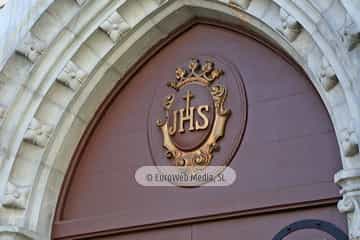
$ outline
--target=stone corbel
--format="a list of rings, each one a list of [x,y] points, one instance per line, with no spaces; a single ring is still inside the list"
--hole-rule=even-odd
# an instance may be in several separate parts
[[[338,79],[335,72],[332,67],[328,61],[325,56],[322,58],[322,62],[320,72],[320,82],[325,90],[328,91],[329,91],[335,87],[338,83]]]
[[[359,153],[358,138],[354,128],[352,127],[348,128],[346,128],[341,131],[341,136],[340,140],[344,155],[347,157],[352,157]]]
[[[348,229],[350,240],[360,240],[360,210],[359,206],[360,200],[360,169],[356,168],[357,169],[347,169],[342,170],[336,174],[334,179],[337,184],[342,188],[340,192],[343,197],[338,203],[338,208],[340,212],[346,214],[347,219],[348,223]]]
[[[353,25],[350,25],[343,28],[341,39],[348,51],[352,51],[353,49],[357,47],[360,42],[360,32],[356,27],[354,23]]]
[[[68,63],[60,74],[57,78],[58,79],[56,80],[65,86],[75,91],[78,90],[83,82],[87,75],[85,71],[83,70],[77,65],[71,61],[68,62]]]
[[[302,27],[300,23],[283,8],[280,8],[280,23],[281,21],[280,29],[279,29],[290,42],[292,42],[297,38],[300,33],[302,29]]]
[[[29,125],[26,132],[24,137],[24,141],[28,142],[40,147],[45,147],[47,143],[48,142],[52,132],[52,127],[45,124],[41,124],[38,120],[34,118]]]
[[[115,11],[112,15],[105,20],[100,26],[100,30],[101,29],[106,33],[107,33],[112,41],[115,42],[120,38],[122,34],[123,34],[130,29],[130,25],[121,17],[117,11]]]
[[[24,41],[21,41],[20,45],[17,47],[16,51],[20,54],[24,56],[30,61],[33,63],[41,56],[45,48],[45,44],[43,42],[36,38],[30,33],[25,37]]]
[[[249,7],[251,0],[229,0],[228,4],[229,2],[229,6],[230,5],[242,8],[243,9],[247,9]]]
[[[2,202],[2,206],[6,208],[21,209],[25,209],[26,207],[28,196],[30,192],[31,187],[27,186],[19,186],[14,184],[10,182],[8,182],[5,192],[4,197]]]

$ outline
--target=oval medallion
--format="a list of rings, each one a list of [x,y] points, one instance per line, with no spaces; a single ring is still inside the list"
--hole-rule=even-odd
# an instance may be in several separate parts
[[[228,165],[239,145],[244,134],[247,116],[247,104],[245,91],[241,77],[231,63],[227,63],[221,59],[212,57],[201,57],[197,59],[191,59],[188,64],[184,64],[176,69],[174,78],[156,90],[154,101],[149,111],[148,125],[148,134],[150,150],[154,161],[157,165],[198,166],[207,166],[211,165],[222,166]],[[161,142],[163,146],[155,144]]]

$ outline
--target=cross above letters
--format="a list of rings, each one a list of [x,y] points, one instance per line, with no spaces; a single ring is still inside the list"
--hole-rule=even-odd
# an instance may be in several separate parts
[[[186,100],[186,116],[189,116],[190,114],[190,107],[191,99],[195,96],[193,95],[192,94],[190,90],[187,90],[187,94],[184,96],[183,97],[184,100]]]

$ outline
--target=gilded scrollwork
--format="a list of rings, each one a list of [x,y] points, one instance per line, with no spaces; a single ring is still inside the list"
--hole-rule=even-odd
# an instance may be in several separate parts
[[[225,115],[230,114],[229,109],[225,109],[224,104],[226,99],[227,93],[227,92],[226,88],[221,85],[216,85],[212,87],[210,91],[213,97],[214,102],[217,113],[221,115]]]
[[[212,103],[215,109],[215,116],[210,133],[206,140],[201,145],[195,149],[187,151],[179,149],[172,141],[171,137],[176,130],[169,123],[170,109],[175,100],[175,95],[168,95],[164,100],[165,120],[157,120],[157,126],[161,129],[163,137],[163,145],[166,150],[166,157],[171,160],[174,160],[175,165],[180,166],[209,166],[212,160],[214,152],[219,151],[220,147],[216,142],[224,135],[226,122],[230,115],[231,111],[224,106],[227,95],[227,91],[225,87],[219,84],[212,86],[210,85],[223,74],[223,71],[214,68],[214,63],[207,61],[202,66],[198,59],[192,59],[189,64],[188,70],[181,68],[177,68],[175,73],[177,81],[168,83],[168,86],[178,91],[183,87],[192,84],[198,84],[208,89],[212,97]],[[188,92],[187,99],[187,107],[185,111],[186,115],[189,112],[191,93]],[[189,130],[193,131],[194,129]]]

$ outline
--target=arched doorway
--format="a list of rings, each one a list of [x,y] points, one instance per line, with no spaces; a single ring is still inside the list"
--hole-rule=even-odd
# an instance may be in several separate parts
[[[331,222],[345,230],[345,220],[335,208],[339,195],[332,179],[334,174],[340,169],[340,156],[333,129],[326,110],[315,90],[300,67],[281,51],[248,30],[204,21],[198,21],[189,24],[155,49],[127,75],[128,83],[114,90],[94,119],[92,125],[77,151],[65,184],[54,225],[54,239],[72,239],[77,238],[115,236],[108,239],[117,239],[123,237],[133,239],[155,236],[159,238],[198,239],[232,238],[242,236],[246,238],[269,239],[284,226],[291,222],[305,218],[316,218]],[[228,120],[222,141],[230,143],[220,149],[214,160],[229,157],[227,162],[237,173],[237,181],[229,187],[204,187],[192,188],[166,187],[143,187],[136,183],[134,175],[139,167],[167,162],[161,155],[163,151],[160,133],[149,112],[154,104],[161,104],[159,90],[170,80],[175,79],[175,67],[182,66],[195,56],[203,63],[206,59],[211,59],[215,65],[224,68],[225,78],[232,71],[239,74],[230,74],[230,80],[224,82],[233,100],[224,104],[233,110]],[[238,134],[241,123],[237,120],[244,116],[243,99],[236,104],[236,94],[242,91],[231,91],[240,80],[246,92],[246,118],[244,130]],[[312,231],[296,237],[321,237]],[[233,154],[220,155],[233,150]],[[238,139],[238,144],[233,144]]]

